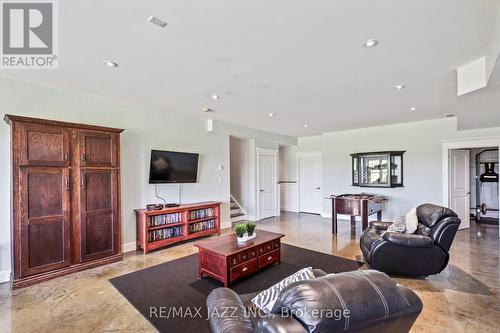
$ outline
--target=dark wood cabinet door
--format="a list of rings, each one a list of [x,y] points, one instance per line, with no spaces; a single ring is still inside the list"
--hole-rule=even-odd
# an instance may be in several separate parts
[[[119,243],[118,200],[118,183],[117,170],[93,169],[82,169],[81,175],[81,261],[88,261],[104,257],[118,253],[120,244]]]
[[[79,130],[80,146],[80,166],[93,166],[112,167],[117,166],[117,135],[113,133],[108,133]]]
[[[68,168],[36,167],[25,167],[20,169],[20,192],[21,204],[20,208],[21,226],[21,276],[27,276],[69,266],[70,262],[70,237],[69,172]]]
[[[69,134],[67,129],[56,126],[49,126],[37,124],[23,124],[21,128],[20,153],[20,165],[60,166],[68,166],[70,162],[69,159],[70,155],[69,146]]]

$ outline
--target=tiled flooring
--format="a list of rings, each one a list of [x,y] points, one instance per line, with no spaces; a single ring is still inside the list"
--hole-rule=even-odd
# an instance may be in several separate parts
[[[197,252],[190,242],[145,255],[138,253],[127,253],[121,262],[60,278],[21,290],[11,291],[8,284],[0,284],[0,332],[155,332],[154,328],[110,285],[108,279]],[[498,226],[484,225],[466,230],[459,231],[452,247],[450,265],[441,274],[423,279],[397,278],[398,282],[413,289],[423,300],[424,309],[411,332],[500,332],[500,283]],[[287,234],[283,242],[352,259],[361,259],[358,240],[361,230],[359,223],[354,229],[347,220],[339,222],[339,235],[331,237],[331,220],[308,214],[283,213],[280,217],[258,222],[258,228]]]

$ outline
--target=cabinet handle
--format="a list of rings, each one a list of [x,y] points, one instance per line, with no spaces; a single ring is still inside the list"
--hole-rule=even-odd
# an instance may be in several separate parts
[[[86,160],[85,153],[82,153],[81,156],[81,161],[85,162]]]
[[[242,272],[244,272],[248,270],[247,266],[246,268],[245,266],[242,270]]]
[[[81,182],[81,186],[82,190],[85,190],[86,188],[86,175],[82,175]]]
[[[67,151],[64,155],[64,161],[68,161],[69,159],[69,154]]]
[[[272,256],[270,256],[266,259],[269,261],[272,260]]]
[[[69,189],[69,177],[68,175],[65,179],[65,183],[66,191],[69,191],[70,187]]]

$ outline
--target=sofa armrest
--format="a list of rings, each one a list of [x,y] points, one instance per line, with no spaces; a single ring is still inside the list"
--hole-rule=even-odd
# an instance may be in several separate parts
[[[227,288],[217,288],[210,293],[207,299],[207,303],[209,320],[212,333],[232,333],[236,332],[247,333],[251,333],[253,330],[252,322],[245,314],[245,308],[239,296],[233,291]]]
[[[387,228],[393,223],[391,222],[375,221],[371,221],[369,224],[370,228],[374,229],[383,230],[387,230]]]
[[[259,319],[253,333],[308,333],[308,331],[304,328],[300,322],[293,317],[289,316],[270,315],[263,318]]]
[[[424,248],[433,246],[433,240],[430,236],[411,234],[406,234],[390,232],[386,232],[382,235],[385,240],[398,245],[409,247],[419,247]]]

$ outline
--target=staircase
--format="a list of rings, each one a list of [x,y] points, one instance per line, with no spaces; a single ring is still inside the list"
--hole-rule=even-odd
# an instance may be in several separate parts
[[[230,215],[231,221],[232,223],[244,220],[246,215],[244,211],[231,194],[230,199]]]

